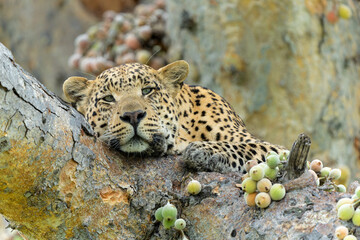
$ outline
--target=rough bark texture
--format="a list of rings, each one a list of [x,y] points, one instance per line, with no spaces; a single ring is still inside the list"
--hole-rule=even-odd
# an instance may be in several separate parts
[[[288,164],[286,167],[286,173],[287,171],[286,179],[289,180],[297,178],[306,170],[307,160],[308,154],[310,149],[311,141],[309,137],[304,134],[300,134],[298,138],[294,143],[291,150],[289,158]]]
[[[250,131],[268,141],[289,146],[301,131],[310,136],[313,142],[311,156],[326,160],[327,164],[340,164],[351,166],[353,176],[360,174],[356,166],[360,166],[358,139],[360,135],[360,84],[358,80],[360,76],[359,53],[360,34],[359,21],[355,6],[359,7],[359,1],[350,1],[354,17],[348,20],[341,19],[335,24],[330,24],[325,17],[337,1],[315,0],[302,0],[286,1],[272,0],[268,1],[236,0],[223,1],[191,0],[168,0],[167,5],[171,16],[168,20],[168,31],[171,39],[173,59],[184,58],[199,70],[190,76],[198,76],[198,82],[215,90],[229,100],[237,111],[244,119]]]
[[[66,105],[14,62],[13,56],[4,46],[0,44],[0,136],[0,212],[11,222],[11,226],[19,230],[30,239],[178,239],[180,234],[174,230],[165,230],[153,217],[155,210],[170,200],[179,209],[179,217],[185,218],[188,224],[184,233],[191,239],[332,239],[334,228],[340,223],[337,219],[334,204],[339,194],[319,191],[311,177],[306,182],[305,187],[290,191],[282,201],[273,203],[265,210],[250,208],[245,204],[241,191],[235,186],[240,180],[240,175],[236,173],[225,174],[213,173],[189,173],[183,166],[181,157],[172,156],[156,159],[128,159],[111,152],[91,135],[91,129],[80,114]],[[204,188],[198,196],[190,196],[184,191],[190,176],[201,182]]]

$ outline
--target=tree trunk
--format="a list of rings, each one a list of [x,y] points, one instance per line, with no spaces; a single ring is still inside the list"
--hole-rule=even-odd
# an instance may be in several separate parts
[[[329,164],[342,164],[351,167],[353,176],[360,177],[360,172],[356,166],[360,166],[360,150],[358,142],[360,135],[360,97],[360,68],[359,61],[360,33],[358,11],[360,7],[358,1],[347,1],[353,12],[353,17],[348,20],[341,19],[333,25],[324,17],[341,1],[307,0],[281,1],[277,0],[261,1],[235,0],[222,1],[192,0],[168,0],[167,4],[170,15],[167,28],[171,39],[171,52],[173,59],[182,58],[190,62],[193,70],[190,75],[200,84],[210,87],[225,97],[243,118],[251,132],[268,141],[290,147],[289,143],[293,141],[299,133],[304,132],[311,137],[313,144],[311,156],[324,160]]]
[[[329,239],[333,234],[335,226],[339,224],[334,206],[339,194],[319,191],[312,178],[304,179],[306,183],[288,193],[282,201],[272,203],[268,209],[262,210],[248,207],[243,200],[243,193],[235,186],[241,180],[238,173],[221,174],[217,173],[188,173],[184,166],[180,156],[171,156],[155,159],[127,159],[110,150],[91,135],[92,130],[80,114],[46,89],[36,80],[15,63],[13,55],[0,43],[0,96],[2,102],[0,110],[0,212],[11,222],[11,226],[19,230],[29,239],[180,239],[180,233],[175,230],[165,230],[154,218],[154,211],[169,200],[179,209],[179,216],[185,219],[188,224],[184,231],[189,239],[298,239]],[[202,183],[203,189],[199,195],[191,196],[185,192],[185,187],[191,176]]]

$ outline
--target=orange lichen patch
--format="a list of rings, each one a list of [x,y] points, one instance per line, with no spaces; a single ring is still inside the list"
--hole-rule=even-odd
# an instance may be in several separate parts
[[[219,188],[221,187],[217,186],[212,190],[213,195],[214,194],[219,195]]]
[[[59,176],[59,191],[60,193],[64,198],[66,202],[70,202],[72,198],[74,192],[76,188],[76,179],[75,175],[77,166],[79,164],[74,161],[75,160],[71,160],[66,163],[66,164],[62,169]]]
[[[129,195],[127,191],[126,190],[118,189],[112,189],[112,188],[108,186],[100,190],[100,195],[104,203],[106,203],[111,205],[115,205],[119,203],[123,203],[128,204],[129,202]]]
[[[39,181],[40,176],[44,176],[50,173],[54,170],[53,162],[62,152],[54,150],[51,146],[45,144],[40,146],[35,144],[32,140],[25,139],[19,140],[10,139],[11,144],[11,148],[7,151],[0,153],[0,181],[2,190],[0,193],[0,207],[4,216],[14,222],[19,224],[19,230],[29,236],[35,236],[41,239],[50,239],[48,238],[43,238],[44,234],[55,230],[61,223],[62,217],[62,213],[54,214],[53,210],[49,210],[48,206],[52,206],[53,202],[46,193],[53,191],[48,189],[44,192],[38,190],[43,187]],[[2,131],[0,135],[5,135]],[[35,234],[33,229],[37,229]]]
[[[320,14],[324,13],[325,9],[326,9],[327,1],[325,0],[305,0],[305,5],[308,11],[312,14]]]

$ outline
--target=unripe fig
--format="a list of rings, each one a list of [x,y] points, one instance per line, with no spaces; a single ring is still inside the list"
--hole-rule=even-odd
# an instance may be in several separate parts
[[[132,31],[133,26],[131,22],[130,21],[125,19],[121,25],[120,27],[120,31],[124,33],[126,33],[130,31],[131,29]]]
[[[143,40],[147,41],[149,38],[150,40],[150,38],[152,34],[152,30],[150,26],[146,25],[139,27],[138,31],[139,35],[139,37]]]
[[[96,38],[97,32],[99,28],[99,26],[95,25],[96,26],[91,26],[87,31],[88,38],[91,40],[94,40]]]
[[[261,180],[257,182],[257,187],[258,191],[263,192],[269,192],[272,186],[272,184],[270,180],[266,178],[265,178],[261,179]]]
[[[338,239],[342,239],[346,236],[348,235],[348,228],[344,226],[341,226],[337,227],[335,231],[335,235]]]
[[[164,220],[169,221],[172,219],[175,221],[173,222],[175,222],[177,214],[177,210],[175,206],[172,204],[171,204],[168,202],[163,208],[162,213],[162,217],[163,215]]]
[[[83,50],[89,47],[90,43],[89,38],[87,34],[81,34],[75,38],[75,46],[78,47]]]
[[[176,220],[176,218],[164,218],[162,224],[163,222],[163,225],[165,229],[170,229],[173,225],[174,227],[174,224]]]
[[[250,169],[250,175],[251,179],[255,180],[253,181],[258,181],[264,177],[264,172],[263,168],[258,166],[255,166]]]
[[[244,167],[247,172],[249,172],[252,167],[256,165],[258,165],[258,164],[257,160],[250,160],[246,162]]]
[[[266,160],[268,166],[273,169],[277,167],[280,163],[280,160],[278,155],[271,155],[267,157]]]
[[[142,49],[143,50],[138,50],[136,53],[136,61],[143,64],[146,64],[149,60],[151,56],[151,53],[149,51]]]
[[[257,194],[259,194],[255,192],[253,193],[249,193],[251,194],[245,193],[245,195],[244,196],[246,204],[251,207],[254,207],[256,205],[255,200]]]
[[[346,187],[344,185],[340,184],[335,187],[335,188],[337,192],[346,192]]]
[[[269,206],[271,202],[271,199],[269,194],[267,193],[261,192],[260,194],[259,192],[255,198],[255,202],[257,206],[261,208],[265,208]]]
[[[273,151],[270,151],[266,153],[265,158],[266,158],[271,155],[279,155],[277,153]]]
[[[344,184],[345,186],[347,185],[350,178],[351,173],[350,172],[350,168],[346,166],[342,166],[338,168],[341,170],[341,174],[340,178],[334,181],[335,184]]]
[[[188,184],[187,186],[187,190],[190,194],[194,195],[198,195],[196,194],[200,193],[201,189],[201,185],[199,181],[195,180],[191,180]]]
[[[346,5],[342,4],[341,3],[338,9],[338,13],[341,18],[345,19],[349,19],[352,15],[351,9]]]
[[[332,180],[336,180],[340,178],[341,176],[341,170],[339,169],[332,169],[329,173],[329,178]]]
[[[320,172],[323,166],[323,165],[322,161],[321,161],[317,159],[313,160],[310,164],[310,169],[316,172]]]
[[[268,166],[266,162],[262,162],[257,165],[261,167],[264,169],[265,172],[265,168],[269,167]]]
[[[250,178],[245,179],[242,183],[242,187],[243,191],[244,191],[250,194],[251,193],[252,193],[256,191],[256,181],[255,181]]]
[[[177,219],[174,224],[175,229],[179,230],[183,230],[186,226],[186,224],[185,220],[180,218],[181,219]]]
[[[281,184],[277,184],[279,183],[275,184],[271,187],[271,188],[269,193],[272,200],[278,201],[279,200],[283,199],[286,193],[285,187]]]
[[[277,177],[278,171],[279,173],[279,168],[277,167],[274,169],[273,169],[266,165],[265,170],[264,168],[265,172],[265,177],[266,177],[271,180],[275,180]]]
[[[338,212],[338,218],[342,220],[350,220],[353,216],[355,211],[353,205],[351,204],[343,204],[343,205],[339,207]]]
[[[360,226],[360,208],[358,207],[354,213],[353,218],[352,216],[352,221],[355,226]]]
[[[353,235],[348,235],[342,240],[357,240],[357,238]]]
[[[352,204],[354,201],[352,199],[348,198],[342,198],[337,202],[336,206],[336,210],[338,210],[342,205],[347,204]]]
[[[140,48],[141,46],[141,45],[138,39],[135,34],[131,33],[128,33],[125,37],[125,44],[130,48],[135,50],[136,49]]]
[[[355,195],[359,198],[360,198],[360,186],[358,186],[355,191]]]
[[[282,150],[284,151],[280,152],[279,157],[281,162],[282,161],[287,161],[290,154],[290,151],[288,150]]]
[[[76,53],[72,55],[71,55],[69,59],[68,60],[68,65],[73,68],[79,68],[79,63],[82,56],[80,53]]]
[[[323,167],[320,172],[320,176],[323,177],[328,177],[331,170],[331,168],[329,167]]]
[[[94,67],[93,64],[94,60],[95,59],[91,58],[85,57],[87,58],[82,58],[79,63],[79,67],[81,71],[90,73],[94,71]]]
[[[162,221],[163,219],[162,213],[163,209],[163,207],[161,207],[157,209],[155,213],[155,217],[157,221]]]

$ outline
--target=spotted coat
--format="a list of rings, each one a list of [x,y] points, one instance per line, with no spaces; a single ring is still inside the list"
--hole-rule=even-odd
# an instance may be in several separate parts
[[[226,172],[231,171],[244,171],[243,167],[245,162],[252,159],[265,162],[265,154],[269,151],[280,152],[284,147],[271,144],[258,139],[248,132],[242,120],[225,99],[207,88],[196,86],[190,86],[183,83],[188,73],[188,64],[184,61],[177,61],[158,70],[154,70],[148,66],[135,63],[123,65],[106,70],[94,80],[90,80],[80,77],[71,77],[65,81],[63,88],[66,98],[84,115],[91,125],[99,138],[105,142],[112,148],[128,155],[149,156],[156,156],[166,154],[182,154],[187,165],[198,170]]]

